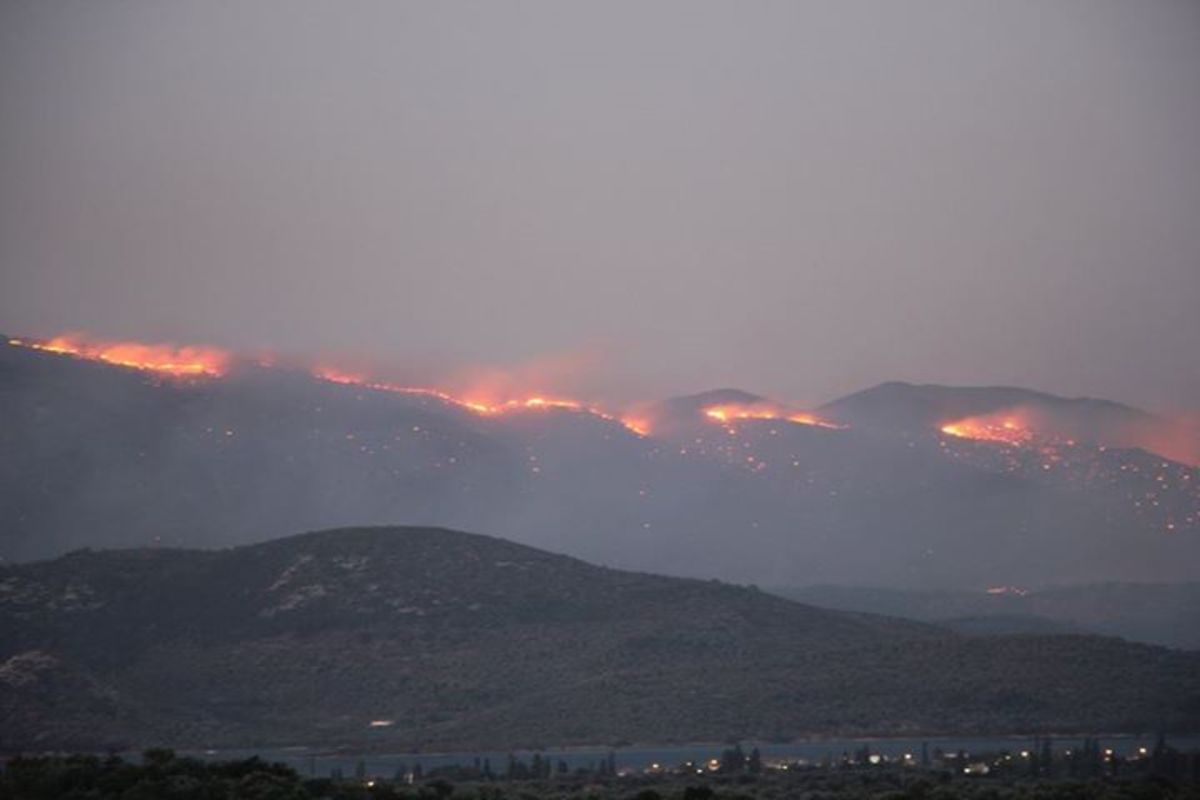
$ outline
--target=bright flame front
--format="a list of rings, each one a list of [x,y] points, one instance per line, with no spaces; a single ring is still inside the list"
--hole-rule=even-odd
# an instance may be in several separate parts
[[[608,413],[597,407],[572,399],[535,394],[531,396],[488,401],[473,398],[471,394],[459,396],[432,387],[412,387],[377,381],[358,374],[345,372],[332,367],[321,367],[311,371],[314,377],[333,383],[361,386],[373,390],[431,397],[481,415],[489,416],[526,411],[558,410],[585,413],[617,423],[639,436],[647,435],[643,428]]]
[[[757,403],[753,404],[724,404],[707,407],[702,411],[707,418],[725,424],[740,420],[779,420],[797,424],[833,428],[841,427],[821,419],[810,413],[795,413],[769,403]]]
[[[940,429],[942,433],[958,438],[999,443],[1011,446],[1022,446],[1032,444],[1036,433],[1018,414],[1005,414],[1003,415],[987,415],[962,419],[942,425]]]
[[[180,377],[219,377],[225,374],[231,360],[230,354],[217,348],[144,343],[131,341],[109,342],[90,340],[74,334],[64,334],[45,341],[10,339],[9,344],[47,352],[102,362],[118,366]]]

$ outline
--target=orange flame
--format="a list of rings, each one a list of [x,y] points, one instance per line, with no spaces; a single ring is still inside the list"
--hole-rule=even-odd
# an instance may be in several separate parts
[[[1024,407],[1015,407],[996,412],[962,419],[940,425],[941,433],[958,438],[1000,444],[1012,447],[1045,447],[1072,446],[1080,442],[1103,447],[1139,448],[1191,466],[1200,465],[1200,420],[1190,420],[1186,417],[1137,419],[1092,425],[1073,419],[1068,415],[1055,416],[1052,412]]]
[[[45,341],[10,339],[9,344],[52,353],[108,363],[117,366],[179,377],[220,377],[226,373],[231,359],[229,354],[216,348],[143,343],[130,341],[118,342],[90,341],[77,334],[64,334]]]
[[[969,418],[942,426],[940,430],[945,434],[956,437],[975,440],[996,442],[1016,446],[1029,443],[1033,436],[1032,432],[1015,421],[1009,420],[999,424],[993,424]]]
[[[623,426],[642,437],[649,436],[652,427],[648,418],[634,415],[624,415],[619,420]]]
[[[359,386],[373,390],[430,397],[481,415],[487,416],[524,411],[559,410],[589,414],[610,421],[616,422],[639,436],[646,436],[645,430],[598,408],[573,399],[536,395],[488,402],[456,396],[441,390],[427,387],[413,387],[372,380],[362,375],[345,372],[329,367],[319,367],[311,372],[319,379],[335,383]]]
[[[521,393],[514,380],[497,380],[494,373],[480,387],[453,393],[434,387],[401,385],[376,379],[366,374],[330,365],[320,365],[310,370],[312,376],[327,382],[386,392],[429,397],[482,416],[541,411],[562,411],[588,414],[620,425],[639,437],[648,437],[656,421],[644,405],[631,407],[621,416],[614,415],[596,405],[557,395]],[[214,348],[124,341],[117,342],[89,339],[81,334],[67,333],[48,340],[8,339],[11,345],[180,378],[216,378],[226,375],[234,359],[231,353]],[[757,403],[713,405],[702,410],[706,418],[723,423],[749,419],[776,420],[804,425],[832,428],[841,427],[809,413],[800,413],[766,401]],[[259,357],[258,363],[270,366],[276,359]]]
[[[728,423],[737,420],[779,420],[797,424],[830,428],[836,428],[840,426],[821,419],[810,413],[794,413],[769,403],[757,403],[755,404],[723,404],[704,408],[703,412],[706,417],[721,423]]]
[[[988,415],[966,418],[942,425],[940,429],[942,433],[959,438],[1000,443],[1014,447],[1031,444],[1035,436],[1033,429],[1018,415],[1012,413],[1000,415]]]

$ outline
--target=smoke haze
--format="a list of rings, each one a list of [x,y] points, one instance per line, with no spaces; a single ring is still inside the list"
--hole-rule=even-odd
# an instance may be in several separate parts
[[[397,367],[406,378],[494,372],[499,382],[532,366],[582,364],[555,379],[585,396],[622,402],[734,385],[809,407],[888,378],[926,382],[1027,385],[1063,394],[1109,397],[1164,412],[1199,408],[1200,164],[1200,6],[1188,2],[630,3],[264,3],[6,2],[0,12],[0,325],[8,333],[46,336],[74,328],[120,338],[206,343],[239,350],[348,355]]]

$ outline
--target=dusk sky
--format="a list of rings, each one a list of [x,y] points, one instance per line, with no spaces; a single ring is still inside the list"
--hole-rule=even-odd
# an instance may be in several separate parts
[[[403,374],[476,367],[552,371],[561,388],[616,401],[734,386],[812,405],[885,380],[1016,385],[1181,411],[1200,406],[1200,3],[1145,0],[830,2],[298,2],[77,2],[4,0],[0,23],[0,332],[40,336],[74,328],[103,336],[309,353],[361,354]]]

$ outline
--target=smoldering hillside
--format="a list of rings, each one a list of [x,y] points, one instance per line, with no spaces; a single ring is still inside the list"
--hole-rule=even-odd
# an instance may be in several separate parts
[[[1118,580],[1179,580],[1200,578],[1197,469],[1142,450],[1073,442],[1053,452],[948,438],[928,423],[944,419],[945,390],[919,386],[935,400],[919,403],[893,384],[829,405],[821,412],[849,427],[831,428],[758,418],[717,425],[700,412],[717,396],[685,398],[656,406],[657,426],[642,437],[617,422],[581,411],[549,409],[485,417],[434,397],[398,394],[318,380],[303,372],[245,366],[218,380],[172,381],[104,364],[7,346],[0,348],[0,555],[12,561],[43,557],[73,549],[155,544],[210,547],[247,543],[325,527],[377,524],[438,525],[478,531],[620,567],[777,585],[823,582],[957,588]],[[994,395],[981,406],[954,410],[967,414],[1004,404]]]

